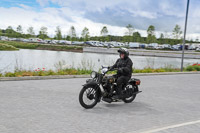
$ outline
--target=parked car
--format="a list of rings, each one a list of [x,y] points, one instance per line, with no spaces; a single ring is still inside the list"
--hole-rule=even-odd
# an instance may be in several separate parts
[[[159,45],[156,43],[150,43],[148,46],[148,48],[153,48],[154,49]]]
[[[192,44],[190,46],[189,44],[188,50],[195,50],[196,48],[196,46]]]
[[[10,39],[8,37],[4,36],[0,36],[0,40],[5,40],[3,41]]]
[[[196,51],[200,51],[200,48],[196,48]]]
[[[180,47],[180,45],[178,43],[177,45],[173,45],[171,49],[174,50],[181,50]]]
[[[84,43],[85,42],[74,41],[70,44],[75,45],[83,45]]]
[[[99,42],[100,41],[86,41],[85,43],[92,46],[98,46]]]
[[[136,48],[134,49],[140,48],[140,44],[136,42],[130,42],[129,44],[129,48]]]
[[[163,49],[164,48],[163,45],[159,45],[154,48],[156,49]]]
[[[183,46],[184,45],[180,44],[180,50],[182,50]],[[190,46],[186,45],[185,46],[185,50],[188,50],[188,47]]]
[[[167,48],[171,49],[171,45],[169,44],[163,44],[163,48]]]
[[[58,44],[67,44],[66,41],[67,40],[60,40],[59,39]]]
[[[139,47],[143,49],[147,47],[148,45],[143,43],[138,45],[140,46]]]

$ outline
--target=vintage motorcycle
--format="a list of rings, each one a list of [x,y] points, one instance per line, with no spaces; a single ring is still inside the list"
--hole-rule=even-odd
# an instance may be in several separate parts
[[[101,72],[94,72],[96,71],[91,72],[91,79],[86,80],[86,84],[84,84],[79,94],[79,101],[82,107],[86,108],[87,109],[93,108],[97,103],[101,101],[101,100],[109,103],[114,102],[118,102],[123,101],[126,103],[130,103],[135,99],[137,94],[141,92],[140,90],[139,92],[138,84],[139,86],[141,82],[139,79],[131,78],[128,82],[127,84],[123,84],[122,90],[124,99],[114,99],[113,96],[116,95],[116,91],[117,83],[116,85],[117,76],[115,75],[110,76],[106,76],[106,73],[110,71],[109,67],[103,67],[102,65]],[[115,69],[113,70],[118,70],[116,69]]]

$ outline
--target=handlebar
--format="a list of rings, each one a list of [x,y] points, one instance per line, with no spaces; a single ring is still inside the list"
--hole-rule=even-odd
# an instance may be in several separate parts
[[[112,71],[119,70],[117,69],[119,68],[115,68],[111,70],[109,71]]]
[[[114,71],[119,69],[118,68],[110,69],[112,67],[106,67],[102,66],[102,69],[107,68],[108,70],[103,74],[105,74],[110,71]]]

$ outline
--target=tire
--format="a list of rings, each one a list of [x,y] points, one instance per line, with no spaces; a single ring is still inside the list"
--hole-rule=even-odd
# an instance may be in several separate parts
[[[94,86],[84,86],[81,90],[79,94],[79,102],[83,108],[84,107],[86,109],[90,109],[94,107],[98,102],[98,95],[96,89],[95,90]],[[86,98],[90,100],[95,100],[90,104],[85,103],[83,96],[84,98],[84,94]],[[86,92],[86,96],[85,94]]]
[[[135,99],[137,94],[133,94],[132,96],[128,98],[124,98],[123,101],[126,103],[130,103]],[[128,84],[134,88],[134,92],[137,92],[138,90],[138,86],[134,85],[132,85]],[[127,84],[127,86],[128,86],[128,85]]]

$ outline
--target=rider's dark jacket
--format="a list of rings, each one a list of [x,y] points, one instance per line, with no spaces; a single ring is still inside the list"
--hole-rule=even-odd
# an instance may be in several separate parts
[[[129,57],[125,57],[124,59],[119,58],[116,62],[111,68],[112,69],[116,68],[121,69],[122,72],[121,72],[116,75],[120,76],[124,76],[131,77],[132,73],[132,65],[133,65],[132,61]]]

